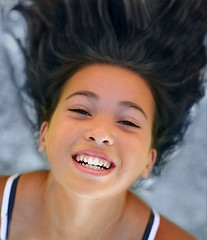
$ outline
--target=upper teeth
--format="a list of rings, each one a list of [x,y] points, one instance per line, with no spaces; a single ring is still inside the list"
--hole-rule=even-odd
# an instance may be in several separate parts
[[[102,159],[95,157],[83,155],[78,155],[74,158],[78,161],[82,161],[88,164],[89,164],[102,167],[109,168],[111,164],[108,162]]]

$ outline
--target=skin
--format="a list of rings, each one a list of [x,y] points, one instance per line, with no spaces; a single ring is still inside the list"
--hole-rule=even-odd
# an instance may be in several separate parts
[[[39,151],[45,151],[51,167],[51,172],[39,172],[24,174],[20,179],[18,186],[10,234],[10,239],[36,239],[68,239],[68,235],[72,240],[94,239],[101,240],[112,239],[126,240],[141,239],[150,215],[150,208],[136,196],[127,190],[139,176],[146,178],[149,174],[156,159],[156,150],[151,146],[152,138],[152,126],[155,109],[155,104],[151,91],[143,79],[131,71],[118,67],[107,65],[93,65],[84,68],[71,77],[65,85],[57,106],[49,122],[44,122],[41,127],[40,132]],[[96,155],[103,154],[111,159],[115,166],[111,172],[104,176],[97,176],[83,172],[75,167],[73,157],[79,153]],[[169,239],[195,239],[188,234],[161,216],[161,221],[156,240]],[[2,195],[6,178],[1,179],[0,198]]]
[[[140,175],[148,175],[154,163],[156,156],[156,150],[151,148],[152,134],[151,136],[154,111],[154,101],[151,92],[145,82],[135,74],[124,69],[110,66],[91,66],[81,70],[72,77],[67,83],[50,123],[43,123],[41,131],[40,147],[46,151],[54,177],[66,190],[71,192],[78,196],[91,199],[108,198],[125,191]],[[73,164],[70,160],[74,154],[87,149],[103,153],[112,158],[116,166],[111,174],[104,177],[93,177],[87,174],[82,174],[74,168]],[[130,106],[123,104],[124,101],[132,102],[141,108],[144,113]],[[83,113],[73,112],[77,110],[86,111]],[[96,94],[96,97],[90,95],[90,93]],[[128,122],[132,122],[130,126]],[[114,184],[111,185],[112,180]]]

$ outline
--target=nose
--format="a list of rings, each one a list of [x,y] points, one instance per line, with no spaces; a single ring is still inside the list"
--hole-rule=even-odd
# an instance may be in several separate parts
[[[100,126],[102,124],[99,124],[99,126],[89,129],[85,132],[85,138],[86,140],[98,145],[103,146],[109,146],[113,145],[114,141],[113,137],[109,130],[108,130],[102,126]]]

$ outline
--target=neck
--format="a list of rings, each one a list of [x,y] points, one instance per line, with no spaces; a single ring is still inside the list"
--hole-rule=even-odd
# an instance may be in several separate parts
[[[116,227],[122,220],[127,203],[127,192],[122,193],[118,195],[114,196],[109,199],[87,199],[73,194],[63,189],[58,183],[53,180],[48,180],[48,183],[46,185],[44,199],[47,221],[50,225],[49,229],[53,229],[55,234],[60,233],[64,233],[65,239],[68,235],[72,239],[102,239],[102,236]]]

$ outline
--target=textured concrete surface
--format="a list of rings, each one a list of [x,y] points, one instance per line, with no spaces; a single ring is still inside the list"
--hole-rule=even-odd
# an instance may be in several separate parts
[[[179,150],[175,154],[172,160],[165,168],[161,177],[157,179],[149,179],[143,188],[135,190],[135,193],[139,195],[162,214],[183,227],[192,233],[200,240],[207,240],[207,140],[207,96],[205,96],[200,105],[194,108],[192,112],[194,121],[189,129],[185,138],[185,142]],[[22,57],[11,35],[7,29],[12,27],[12,33],[21,40],[24,32],[17,15],[13,14],[12,17],[13,22],[7,21],[3,28],[1,24],[0,57],[0,174],[5,175],[20,172],[24,172],[47,168],[47,162],[37,153],[37,146],[21,100],[22,95],[20,90],[25,78],[23,74],[23,64]],[[9,7],[16,1],[7,1],[7,7]]]

